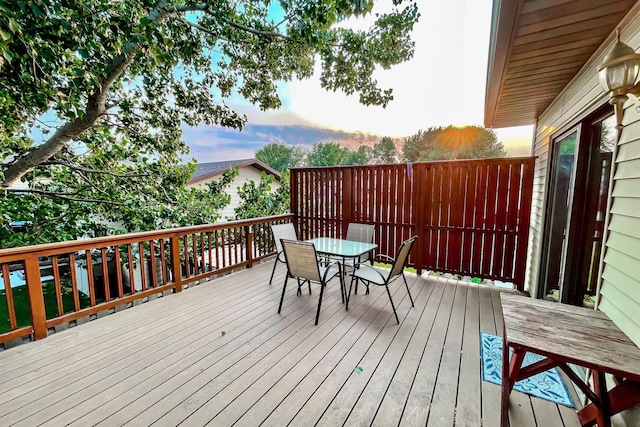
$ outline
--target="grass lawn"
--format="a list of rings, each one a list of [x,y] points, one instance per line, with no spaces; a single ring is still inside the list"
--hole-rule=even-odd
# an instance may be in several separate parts
[[[27,326],[31,324],[30,305],[26,284],[12,288],[17,324],[18,327]],[[55,288],[53,281],[46,281],[43,285],[45,307],[47,319],[55,318],[58,315]],[[0,291],[0,333],[10,332],[8,306],[6,300],[6,293],[4,289]],[[74,312],[74,304],[71,285],[68,281],[62,280],[62,297],[64,313]],[[83,308],[90,306],[90,301],[88,296],[80,292],[80,306]]]
[[[391,268],[391,264],[382,263],[378,262],[374,262],[374,266],[380,267],[382,268],[389,269]],[[406,272],[417,273],[417,271],[415,268],[411,267],[405,267],[404,270]]]

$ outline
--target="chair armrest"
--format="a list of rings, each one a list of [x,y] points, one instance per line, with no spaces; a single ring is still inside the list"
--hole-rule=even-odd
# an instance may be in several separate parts
[[[326,265],[324,274],[323,275],[322,279],[326,284],[326,279],[329,272],[334,266],[338,266],[338,274],[340,275],[342,274],[341,265],[338,261],[331,261]]]
[[[384,260],[393,262],[396,259],[391,256],[384,254],[378,254],[373,258],[376,259],[382,259]]]

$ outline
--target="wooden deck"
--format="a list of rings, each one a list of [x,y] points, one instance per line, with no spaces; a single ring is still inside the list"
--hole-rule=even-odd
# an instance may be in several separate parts
[[[502,330],[498,288],[460,282],[442,277],[408,275],[416,306],[412,309],[403,286],[393,286],[401,324],[397,326],[385,291],[374,287],[370,295],[354,296],[346,313],[337,281],[329,282],[318,327],[313,325],[318,294],[297,296],[293,285],[287,293],[282,315],[276,314],[285,267],[279,264],[273,286],[267,285],[272,264],[268,262],[52,335],[48,338],[0,352],[0,426],[20,425],[131,426],[270,425],[312,426],[365,425],[498,426],[500,387],[481,380],[479,331],[494,333]],[[511,426],[578,426],[576,411],[516,392],[511,393]]]

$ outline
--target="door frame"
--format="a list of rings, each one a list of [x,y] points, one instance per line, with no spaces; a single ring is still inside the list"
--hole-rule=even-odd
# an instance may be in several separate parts
[[[592,203],[587,197],[591,180],[594,179],[593,159],[599,147],[594,147],[593,125],[613,115],[613,107],[607,102],[594,108],[549,137],[549,158],[547,168],[543,233],[541,241],[540,273],[538,278],[537,297],[544,298],[546,290],[547,268],[549,257],[556,254],[549,254],[550,242],[552,205],[552,199],[555,189],[555,184],[552,180],[556,173],[558,165],[555,158],[556,144],[573,132],[577,131],[575,161],[573,171],[573,186],[569,190],[572,197],[572,203],[569,209],[565,235],[566,242],[563,246],[563,260],[560,267],[560,288],[559,301],[576,305],[582,305],[583,297],[581,282],[586,267],[584,257],[576,256],[566,256],[570,254],[582,254],[587,242],[592,240],[584,232],[589,220],[583,213],[591,207]],[[572,272],[569,276],[565,272]]]

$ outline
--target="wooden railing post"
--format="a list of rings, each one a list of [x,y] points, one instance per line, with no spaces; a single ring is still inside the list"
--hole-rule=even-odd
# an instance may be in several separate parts
[[[39,262],[37,257],[33,257],[25,259],[25,273],[30,305],[31,316],[34,332],[34,339],[38,340],[47,337],[48,333],[46,323],[46,315],[43,292],[42,288]]]
[[[353,168],[343,168],[343,176],[341,200],[342,206],[341,227],[341,236],[345,236],[348,225],[353,219],[354,206],[353,199],[354,192],[353,191]]]
[[[296,230],[298,235],[300,235],[300,230],[298,221],[299,213],[299,207],[298,203],[299,197],[299,181],[299,170],[292,169],[290,172],[290,211],[294,216],[292,221]]]
[[[175,288],[175,292],[181,292],[182,288],[182,276],[181,272],[180,251],[179,237],[176,233],[170,237],[171,255],[171,262],[174,278]]]
[[[248,263],[247,268],[251,268],[253,265],[253,247],[252,230],[252,226],[248,225],[243,228],[245,228],[246,242],[247,259]]]
[[[426,248],[429,242],[427,238],[427,233],[425,233],[426,220],[424,211],[426,203],[425,201],[426,195],[431,189],[423,187],[423,181],[425,177],[426,165],[422,164],[411,164],[411,174],[409,174],[410,184],[411,209],[416,227],[413,234],[418,235],[418,240],[414,251],[415,257],[414,262],[414,266],[420,275],[426,265],[428,265],[427,259],[428,255]]]

